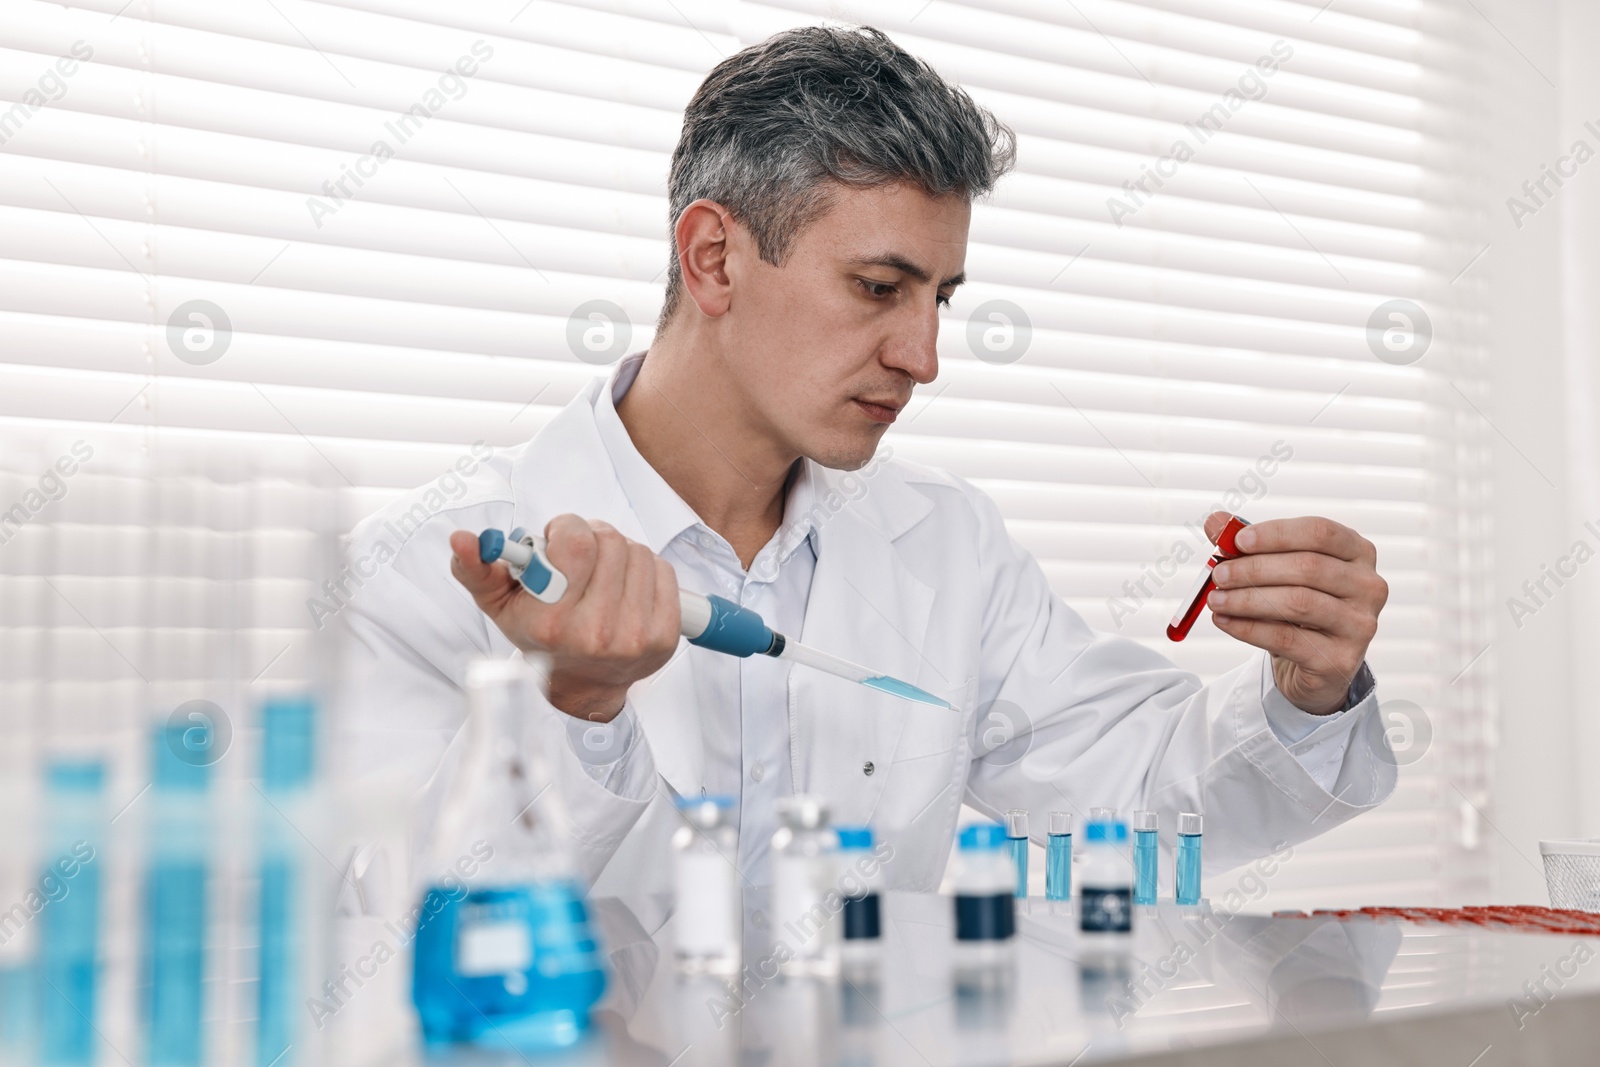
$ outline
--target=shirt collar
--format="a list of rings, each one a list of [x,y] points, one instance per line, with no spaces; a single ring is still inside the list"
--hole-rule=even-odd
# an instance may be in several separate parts
[[[685,531],[700,528],[710,531],[703,521],[637,450],[615,407],[634,384],[647,351],[623,357],[596,398],[594,408],[597,429],[622,489],[639,520],[649,548],[658,555]],[[786,499],[784,516],[777,533],[779,563],[785,562],[801,544],[810,542],[814,553],[815,546],[818,474],[812,461],[801,458]]]

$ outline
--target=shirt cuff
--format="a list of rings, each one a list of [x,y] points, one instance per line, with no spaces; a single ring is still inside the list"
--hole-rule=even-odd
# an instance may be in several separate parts
[[[1314,715],[1295,706],[1278,690],[1272,670],[1272,656],[1263,653],[1261,698],[1266,719],[1273,733],[1324,790],[1331,790],[1349,747],[1351,731],[1343,728],[1345,713],[1363,702],[1375,689],[1375,678],[1367,663],[1363,663],[1352,680],[1344,703],[1334,713]]]
[[[621,712],[609,722],[600,723],[563,715],[569,746],[594,781],[607,786],[616,769],[633,751],[637,732],[636,716],[631,703],[625,703]]]

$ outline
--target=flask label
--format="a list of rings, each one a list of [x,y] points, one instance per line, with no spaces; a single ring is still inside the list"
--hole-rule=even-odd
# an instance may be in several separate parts
[[[458,934],[456,968],[458,974],[467,977],[504,974],[529,970],[533,960],[532,939],[527,924],[516,919],[462,924]]]
[[[1126,887],[1101,889],[1085,886],[1082,891],[1080,906],[1081,912],[1080,929],[1085,932],[1095,932],[1122,933],[1131,931],[1132,901],[1132,890]]]

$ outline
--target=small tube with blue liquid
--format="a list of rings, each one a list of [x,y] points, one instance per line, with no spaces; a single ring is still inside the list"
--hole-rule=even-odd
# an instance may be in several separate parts
[[[146,1061],[153,1067],[198,1067],[203,1058],[204,978],[210,807],[207,801],[216,725],[199,712],[190,712],[191,719],[162,724],[153,731],[151,816],[144,896],[146,973]]]
[[[1015,870],[1015,898],[1025,900],[1028,896],[1029,838],[1028,813],[1026,809],[1009,809],[1005,817],[1005,826],[1012,860]]]
[[[1178,837],[1176,867],[1176,902],[1180,905],[1198,905],[1201,901],[1201,869],[1203,816],[1196,813],[1180,813],[1178,823]]]
[[[1046,889],[1047,899],[1053,901],[1066,901],[1070,899],[1071,893],[1073,851],[1073,817],[1070,812],[1049,812],[1047,854]]]
[[[99,1050],[96,1033],[101,893],[100,863],[96,862],[104,846],[103,828],[108,825],[103,803],[105,771],[101,761],[64,760],[49,765],[46,775],[50,822],[46,838],[46,874],[73,878],[72,891],[40,912],[38,1012],[40,1062],[53,1065],[89,1065],[97,1062]]]
[[[1158,897],[1159,842],[1158,837],[1158,814],[1153,811],[1137,811],[1132,814],[1135,839],[1134,856],[1135,880],[1134,901],[1135,905],[1156,905]]]
[[[305,846],[295,826],[310,823],[307,810],[313,771],[315,708],[309,695],[284,693],[270,696],[262,707],[262,804],[258,819],[259,879],[259,955],[255,1062],[258,1067],[291,1067],[308,1061],[299,1027],[307,937],[307,873],[304,863]]]

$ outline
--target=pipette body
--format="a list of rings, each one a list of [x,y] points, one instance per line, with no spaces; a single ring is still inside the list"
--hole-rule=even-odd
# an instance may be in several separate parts
[[[740,658],[761,655],[796,662],[910,701],[951,709],[947,702],[907,683],[793,641],[768,627],[759,614],[724,598],[680,589],[681,634],[692,644]],[[568,588],[566,578],[547,560],[545,540],[517,528],[508,535],[492,528],[479,534],[479,558],[486,563],[505,561],[512,573],[531,594],[544,603],[557,603]]]

